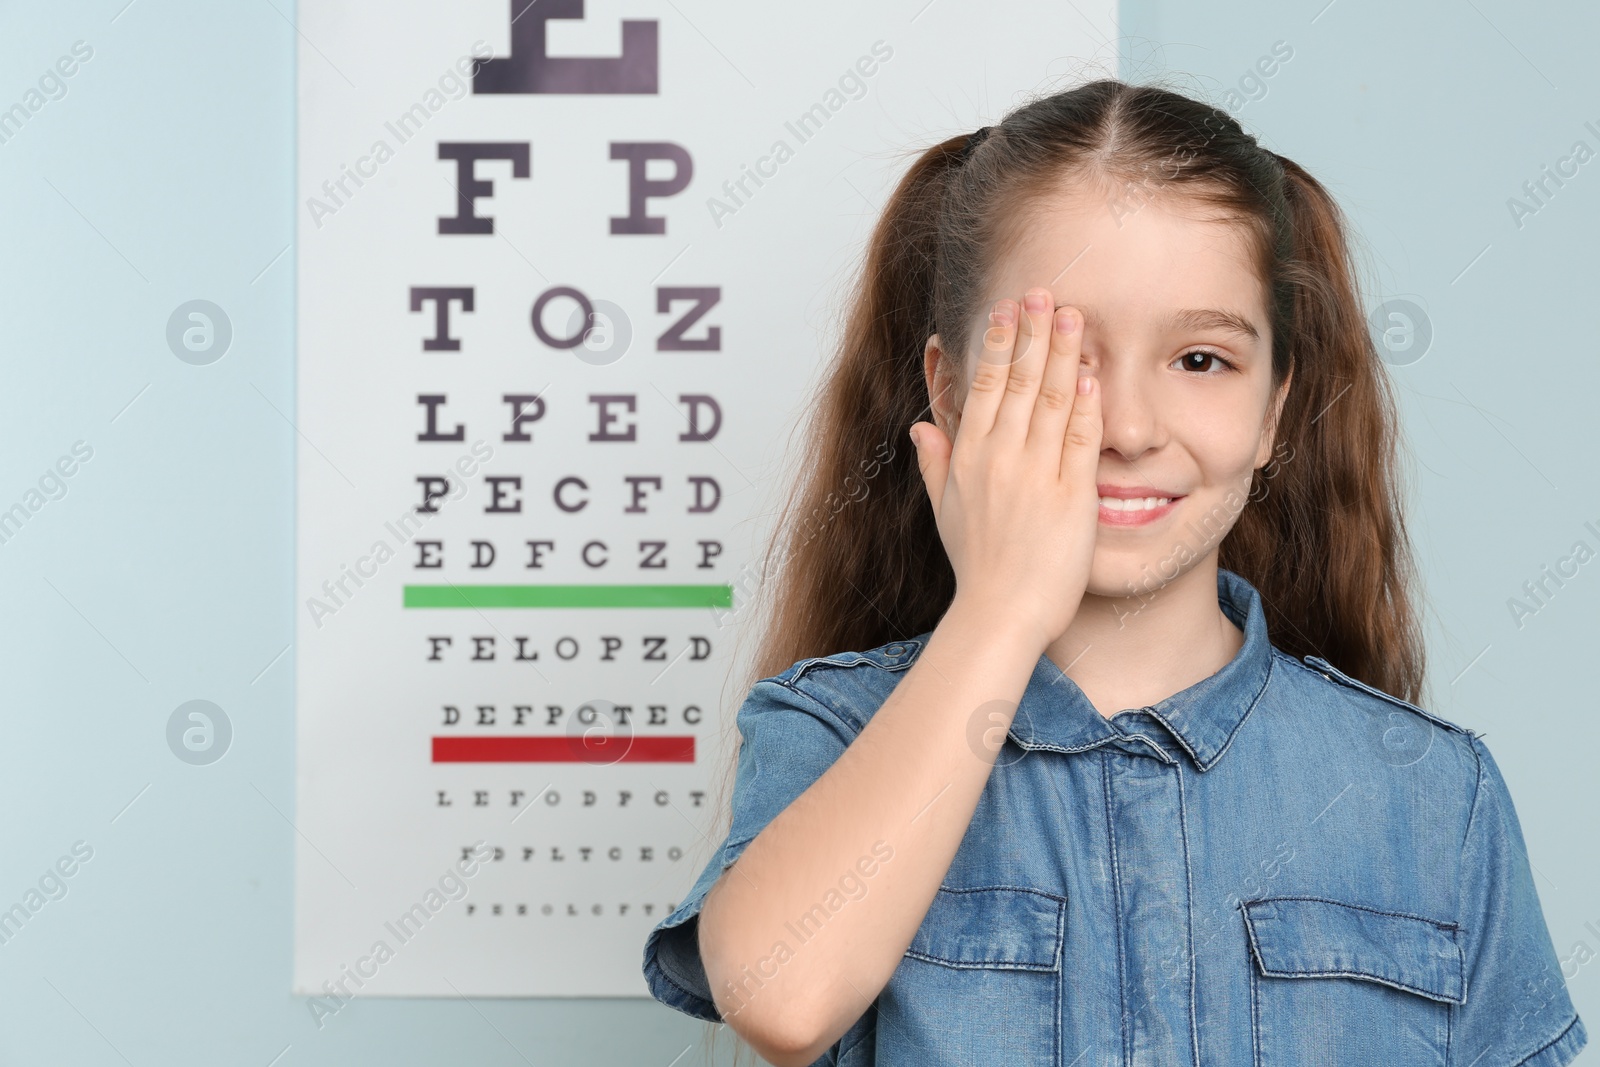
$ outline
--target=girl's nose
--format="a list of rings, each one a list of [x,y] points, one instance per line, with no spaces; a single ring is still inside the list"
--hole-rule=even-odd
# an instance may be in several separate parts
[[[1134,461],[1158,443],[1160,421],[1152,403],[1151,394],[1130,374],[1118,372],[1110,363],[1100,367],[1097,372],[1102,389],[1103,448],[1114,450],[1129,461]]]

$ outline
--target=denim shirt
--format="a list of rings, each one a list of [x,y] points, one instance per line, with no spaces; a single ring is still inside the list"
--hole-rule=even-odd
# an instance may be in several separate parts
[[[1233,571],[1218,570],[1219,606],[1246,634],[1242,650],[1217,673],[1152,706],[1104,717],[1046,655],[1039,658],[959,849],[905,955],[872,1006],[816,1063],[841,1067],[997,1064],[1018,1067],[1172,1065],[1555,1067],[1573,1060],[1588,1040],[1568,993],[1538,898],[1513,799],[1479,735],[1347,676],[1315,655],[1300,662],[1270,644],[1258,590]],[[755,685],[736,716],[742,739],[734,785],[732,829],[682,902],[647,935],[643,970],[653,997],[696,1018],[719,1021],[699,954],[696,919],[708,890],[762,828],[836,761],[923,650],[932,631],[873,649],[804,660]],[[789,927],[791,951],[852,898],[835,892]],[[720,994],[725,1005],[760,995],[760,975],[746,971],[741,989]]]

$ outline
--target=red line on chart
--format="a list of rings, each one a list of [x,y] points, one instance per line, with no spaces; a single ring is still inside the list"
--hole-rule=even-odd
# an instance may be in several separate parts
[[[585,763],[598,764],[627,763],[692,763],[695,759],[695,736],[619,737],[612,736],[588,738],[580,736],[540,737],[432,737],[432,763]]]

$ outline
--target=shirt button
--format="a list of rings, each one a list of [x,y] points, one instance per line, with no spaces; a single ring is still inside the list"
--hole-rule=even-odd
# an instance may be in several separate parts
[[[887,647],[885,651],[888,655],[897,656],[903,654],[905,650],[903,645],[896,644]]]

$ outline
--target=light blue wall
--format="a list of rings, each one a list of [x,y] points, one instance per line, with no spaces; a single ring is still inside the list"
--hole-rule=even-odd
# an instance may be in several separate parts
[[[91,4],[0,4],[0,107],[9,106],[80,39],[94,54],[0,151],[0,316],[5,372],[0,508],[10,507],[81,439],[94,453],[0,552],[6,690],[0,902],[15,900],[79,840],[94,854],[0,955],[0,1064],[377,1064],[404,1063],[669,1064],[704,1028],[648,1001],[358,1001],[319,1032],[289,988],[292,880],[293,267],[294,53],[289,1],[101,0]],[[1240,117],[1331,185],[1364,236],[1383,295],[1408,295],[1429,311],[1435,338],[1424,359],[1394,370],[1418,464],[1413,532],[1426,560],[1435,707],[1485,732],[1517,800],[1558,952],[1595,938],[1600,753],[1591,667],[1600,630],[1600,560],[1590,564],[1519,630],[1505,602],[1600,520],[1594,409],[1600,378],[1594,327],[1594,243],[1600,235],[1600,161],[1587,166],[1519,229],[1505,202],[1581,138],[1600,148],[1600,80],[1589,54],[1600,35],[1600,10],[1573,2],[1541,9],[1494,0],[1392,4],[1366,0],[1202,4],[1131,0],[1124,5],[1125,75],[1186,71],[1220,93],[1281,39],[1295,52]],[[236,735],[224,762],[187,767],[168,751],[164,726],[177,705],[198,697],[225,708]],[[195,297],[224,307],[235,332],[226,358],[201,368],[174,359],[164,336],[169,313]],[[901,14],[922,32],[960,32],[975,0],[912,1]],[[1581,1013],[1600,1022],[1600,964],[1588,964],[1569,983]]]
[[[1410,519],[1426,582],[1432,708],[1482,733],[1516,800],[1541,899],[1574,1004],[1591,1029],[1600,1018],[1600,954],[1600,904],[1600,700],[1593,677],[1600,637],[1600,556],[1585,564],[1519,626],[1507,604],[1582,541],[1600,550],[1600,471],[1596,464],[1600,393],[1600,342],[1596,338],[1596,241],[1600,239],[1600,157],[1588,162],[1519,226],[1507,203],[1582,140],[1600,152],[1600,77],[1591,55],[1600,33],[1600,7],[1579,3],[1521,4],[1498,0],[1427,2],[1230,0],[1226,4],[1130,0],[1123,3],[1124,77],[1184,70],[1220,94],[1281,40],[1293,47],[1294,57],[1265,82],[1266,95],[1235,112],[1268,146],[1306,166],[1340,199],[1360,235],[1377,298],[1407,297],[1428,310],[1433,346],[1420,361],[1392,367],[1416,474]]]

